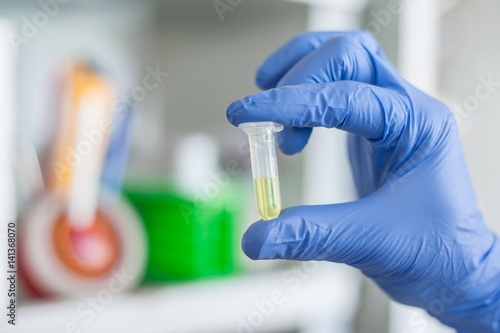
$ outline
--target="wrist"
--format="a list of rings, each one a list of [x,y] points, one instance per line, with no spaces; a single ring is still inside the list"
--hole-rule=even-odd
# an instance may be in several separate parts
[[[473,308],[469,307],[453,314],[453,318],[447,320],[443,318],[438,318],[444,323],[456,329],[458,333],[475,333],[479,332],[484,333],[500,333],[500,291],[492,297],[481,302]]]
[[[486,253],[482,255],[476,269],[470,272],[465,280],[454,285],[447,284],[450,292],[455,293],[456,297],[446,308],[441,314],[429,312],[444,323],[456,329],[458,333],[471,333],[475,332],[488,333],[500,333],[500,240],[497,235],[492,234],[492,240],[491,245]]]

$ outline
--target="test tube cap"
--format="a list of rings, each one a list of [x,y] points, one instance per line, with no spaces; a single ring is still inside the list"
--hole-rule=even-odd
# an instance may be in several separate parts
[[[279,132],[283,130],[283,125],[278,123],[272,122],[249,122],[245,123],[241,123],[238,127],[244,131],[244,132],[249,133],[254,131],[258,131],[264,129],[271,129],[275,132]]]

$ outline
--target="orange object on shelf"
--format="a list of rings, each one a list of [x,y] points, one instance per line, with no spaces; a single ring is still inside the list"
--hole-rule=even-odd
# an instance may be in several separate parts
[[[91,116],[100,121],[106,121],[111,124],[112,114],[114,90],[110,82],[104,77],[98,74],[86,65],[79,64],[68,70],[62,81],[61,89],[60,122],[59,131],[54,145],[50,170],[47,175],[47,190],[50,192],[56,192],[65,196],[69,195],[70,188],[75,167],[78,167],[78,160],[74,153],[78,153],[78,137],[82,124],[83,117],[88,116],[81,113],[87,112],[102,113]],[[102,133],[103,137],[99,151],[103,160],[109,133]],[[100,108],[92,110],[85,109],[85,102],[92,101]],[[99,129],[98,122],[96,128]]]
[[[119,236],[108,218],[102,212],[97,211],[95,220],[89,228],[81,229],[72,228],[67,215],[65,214],[60,215],[53,227],[52,238],[55,253],[64,265],[78,275],[89,277],[96,277],[108,275],[116,265],[119,258],[119,250],[121,247]]]

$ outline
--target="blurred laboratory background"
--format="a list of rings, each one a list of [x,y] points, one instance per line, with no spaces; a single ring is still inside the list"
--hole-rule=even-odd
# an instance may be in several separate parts
[[[247,136],[227,122],[225,112],[230,102],[259,91],[254,82],[255,70],[272,51],[296,35],[305,31],[366,29],[372,32],[403,76],[419,88],[447,103],[457,118],[468,163],[483,213],[491,228],[500,232],[500,173],[500,155],[497,151],[500,98],[500,84],[499,3],[485,0],[122,0],[0,0],[0,222],[17,221],[18,318],[15,327],[0,322],[0,332],[53,332],[298,333],[430,333],[453,332],[418,309],[395,304],[371,282],[349,266],[329,263],[255,262],[243,256],[239,243],[244,230],[259,217],[255,208]],[[295,157],[277,153],[283,206],[345,202],[356,198],[347,158],[344,132],[316,128],[306,149]],[[486,97],[476,95],[480,85],[491,93]],[[0,290],[7,290],[6,279],[1,279]],[[2,254],[6,239],[0,230]]]

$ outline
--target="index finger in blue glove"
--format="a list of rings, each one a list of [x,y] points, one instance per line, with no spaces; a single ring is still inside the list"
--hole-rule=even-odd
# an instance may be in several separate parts
[[[379,46],[375,39],[367,33],[360,31],[354,32],[334,33],[316,49],[311,51],[301,59],[296,62],[281,78],[276,86],[293,85],[308,83],[321,83],[345,80],[357,81],[392,88],[401,87],[400,77],[392,68],[383,55],[379,54]],[[301,151],[308,142],[312,129],[306,128],[285,127],[283,131],[277,134],[277,138],[280,150],[286,154],[293,154]],[[304,50],[307,46],[317,42],[316,35],[303,35],[277,51],[276,56],[270,56],[269,61],[275,62],[280,54],[294,54],[293,49]],[[270,71],[275,70],[274,74],[278,74],[283,68],[278,62],[275,66],[270,66]],[[323,32],[319,37],[325,37]],[[283,61],[288,65],[288,61]]]
[[[333,36],[326,41],[319,47],[305,56],[294,65],[280,80],[277,85],[279,86],[309,83],[328,82],[344,80],[351,80],[374,84],[376,80],[376,65],[373,59],[374,55],[370,54],[362,44],[357,39],[345,34],[338,34]],[[302,150],[307,143],[312,132],[312,128],[307,128],[285,127],[284,130],[277,134],[277,140],[280,150],[286,154],[292,155]]]
[[[338,34],[337,32],[312,32],[299,35],[295,37],[273,53],[264,61],[257,71],[256,76],[256,85],[265,90],[276,87],[278,82],[286,72],[305,56],[320,46],[333,35]]]
[[[294,38],[281,47],[268,57],[262,64],[257,71],[256,76],[256,85],[263,89],[268,89],[276,87],[282,84],[290,84],[292,83],[280,82],[285,74],[300,61],[309,54],[320,47],[332,37],[341,36],[349,38],[353,41],[366,48],[367,52],[380,58],[385,61],[387,60],[375,38],[365,31],[344,31],[340,32],[312,32],[299,35]],[[341,53],[345,50],[337,49],[339,50],[331,49],[327,51]],[[303,84],[308,82],[299,82]]]
[[[227,119],[235,126],[245,122],[272,121],[291,127],[317,127],[338,128],[374,140],[382,140],[389,136],[398,137],[405,125],[408,106],[404,96],[392,90],[353,81],[339,81],[327,83],[285,86],[265,91],[234,102],[227,108]]]

